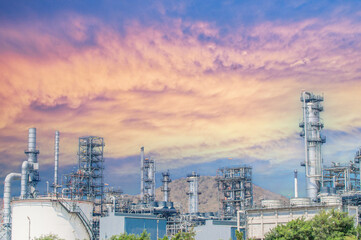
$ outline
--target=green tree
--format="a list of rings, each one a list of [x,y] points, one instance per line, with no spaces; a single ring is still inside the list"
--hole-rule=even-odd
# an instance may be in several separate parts
[[[179,232],[170,239],[173,240],[193,240],[195,239],[195,235],[196,235],[193,229],[193,227],[190,231],[186,232]]]
[[[356,239],[356,229],[354,226],[353,218],[342,212],[333,209],[329,211],[322,211],[313,218],[313,219],[306,221],[302,218],[291,221],[284,225],[279,225],[270,231],[265,237],[266,240],[280,239],[285,240],[333,240]]]
[[[38,238],[34,238],[34,240],[65,240],[60,238],[56,235],[52,234],[47,234],[49,235],[43,235]]]
[[[150,240],[150,234],[145,231],[147,230],[144,230],[141,235],[139,235],[123,233],[119,235],[115,235],[110,238],[110,240]]]
[[[287,240],[310,240],[312,235],[312,229],[310,221],[305,221],[304,218],[300,218],[289,222],[285,225],[279,225],[277,226],[268,233],[265,237],[266,240],[280,239]]]
[[[239,240],[243,240],[244,239],[243,232],[239,232],[238,230],[235,231],[236,239]]]
[[[334,209],[328,212],[322,211],[318,214],[311,220],[312,224],[312,233],[315,239],[331,239],[335,240],[339,239],[341,240],[348,236],[355,236],[356,232],[356,227],[355,229],[353,218],[347,215],[347,213],[341,212]]]

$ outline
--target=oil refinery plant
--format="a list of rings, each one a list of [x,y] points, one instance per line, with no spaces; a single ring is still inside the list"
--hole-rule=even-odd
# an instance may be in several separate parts
[[[163,195],[162,201],[156,201],[156,160],[145,155],[144,147],[140,147],[140,200],[136,202],[124,198],[121,190],[105,186],[103,173],[106,166],[104,159],[104,151],[105,143],[102,137],[92,136],[80,137],[78,144],[78,156],[77,169],[65,175],[60,182],[58,173],[59,165],[59,145],[60,133],[56,130],[54,141],[54,179],[51,185],[52,191],[48,190],[45,196],[39,194],[38,184],[40,180],[38,156],[39,152],[36,142],[36,128],[29,128],[28,147],[25,151],[28,160],[22,162],[20,173],[9,173],[4,180],[4,195],[3,220],[0,230],[0,239],[9,240],[33,239],[45,235],[54,234],[63,239],[108,239],[112,236],[122,233],[141,234],[145,228],[153,240],[174,235],[181,231],[188,231],[192,228],[196,234],[195,238],[200,240],[221,239],[236,239],[235,233],[237,229],[243,232],[245,237],[255,239],[264,239],[265,234],[279,224],[283,224],[300,217],[310,219],[320,211],[335,208],[345,212],[354,217],[355,224],[360,224],[361,178],[360,170],[361,148],[356,154],[355,158],[345,164],[334,163],[330,166],[324,166],[322,154],[322,146],[327,140],[321,133],[324,126],[321,119],[323,97],[309,92],[302,92],[301,97],[303,120],[299,125],[302,130],[300,134],[304,141],[305,157],[301,165],[305,167],[307,197],[299,197],[297,171],[290,171],[294,176],[294,197],[286,204],[280,200],[264,199],[259,206],[254,204],[252,177],[253,167],[246,165],[234,167],[224,167],[217,170],[216,177],[218,195],[213,197],[218,199],[219,209],[214,212],[200,213],[198,207],[202,194],[199,189],[199,174],[194,171],[187,175],[187,181],[189,185],[188,198],[188,209],[186,213],[176,207],[171,200],[171,174],[163,171],[161,191]],[[12,187],[20,181],[20,195],[13,198]]]

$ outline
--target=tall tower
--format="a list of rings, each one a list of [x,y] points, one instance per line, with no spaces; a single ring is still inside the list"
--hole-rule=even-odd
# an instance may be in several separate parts
[[[306,178],[306,184],[307,196],[313,200],[316,200],[318,192],[320,187],[320,183],[322,175],[322,161],[323,163],[321,148],[322,144],[326,142],[326,138],[321,135],[321,131],[323,127],[320,117],[320,112],[324,111],[321,103],[324,99],[323,96],[315,95],[312,93],[303,91],[301,95],[301,101],[303,105],[303,121],[299,125],[302,129],[300,136],[304,138],[305,156],[305,162],[301,165],[305,166]]]
[[[92,230],[96,239],[98,238],[100,229],[99,228],[100,217],[104,214],[106,209],[103,209],[104,193],[104,179],[103,172],[104,168],[103,166],[104,160],[103,155],[105,143],[102,137],[93,136],[79,137],[78,154],[78,170],[66,176],[67,182],[68,194],[70,198],[80,200],[86,200],[94,202],[92,225]]]
[[[170,190],[169,186],[168,186],[171,181],[169,171],[165,172],[162,173],[163,179],[162,178],[163,187],[162,185],[161,190],[164,194],[164,201],[167,202],[169,201]]]
[[[252,173],[252,167],[244,165],[244,166],[229,168],[221,168],[217,170],[217,175],[216,179],[218,187],[218,195],[220,207],[220,212],[223,218],[229,218],[237,216],[237,211],[253,206],[253,196]]]
[[[38,158],[39,150],[36,149],[36,128],[29,128],[28,139],[28,149],[24,151],[28,158],[28,162],[32,163],[34,167],[29,169],[28,174],[29,175],[28,182],[29,189],[27,189],[26,197],[35,198],[37,193],[36,187],[39,181],[40,181],[38,169]]]
[[[186,194],[189,195],[189,212],[190,214],[194,214],[198,213],[198,209],[199,195],[202,194],[198,191],[198,187],[199,175],[195,172],[193,171],[191,175],[190,173],[187,177],[187,182],[189,182],[189,192]]]
[[[155,198],[155,163],[154,159],[144,158],[144,147],[142,147],[141,150],[141,201],[145,203],[154,202]]]

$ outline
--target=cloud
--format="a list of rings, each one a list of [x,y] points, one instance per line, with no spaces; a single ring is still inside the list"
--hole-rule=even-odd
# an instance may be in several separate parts
[[[115,27],[96,18],[73,13],[68,13],[54,18],[50,21],[14,22],[0,28],[0,128],[0,151],[3,163],[20,164],[26,144],[27,128],[37,126],[41,163],[47,165],[52,164],[54,131],[61,130],[61,165],[66,166],[76,163],[77,137],[87,135],[99,135],[104,137],[106,142],[105,155],[109,160],[107,167],[115,170],[116,174],[123,175],[137,172],[136,156],[142,144],[157,159],[161,169],[182,167],[212,162],[218,159],[233,158],[250,162],[254,159],[268,162],[273,166],[303,158],[302,142],[297,133],[301,114],[300,91],[304,89],[325,94],[325,127],[333,131],[342,130],[351,137],[353,129],[361,127],[361,119],[358,115],[360,108],[352,103],[361,101],[360,89],[359,65],[361,54],[359,23],[346,19],[326,22],[322,19],[312,18],[289,23],[279,21],[265,22],[246,27],[241,25],[228,33],[223,33],[218,25],[205,21],[188,21],[181,18],[162,16],[168,20],[162,24],[145,25],[135,20],[129,21],[121,32]],[[334,144],[334,151],[343,152],[342,144]],[[335,142],[339,139],[331,134]]]

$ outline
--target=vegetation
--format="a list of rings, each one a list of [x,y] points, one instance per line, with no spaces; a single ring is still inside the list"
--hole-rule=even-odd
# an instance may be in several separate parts
[[[284,225],[279,225],[270,231],[265,237],[266,240],[282,239],[283,240],[332,240],[357,239],[358,232],[360,231],[360,228],[355,228],[353,218],[342,212],[333,209],[333,210],[327,212],[323,210],[312,219],[307,221],[303,218],[291,221]]]
[[[115,235],[110,238],[110,240],[150,240],[150,234],[147,233],[145,229],[141,235],[128,234],[124,233],[119,235]]]
[[[112,240],[150,240],[150,234],[147,233],[145,229],[141,235],[127,234],[125,233],[118,235],[113,236],[109,239]],[[170,239],[166,236],[159,240],[194,240],[195,234],[195,233],[192,228],[189,232],[180,232],[178,233]]]
[[[65,240],[58,237],[59,236],[52,234],[48,234],[50,235],[42,235],[42,236],[38,238],[34,238],[34,240]]]
[[[244,239],[243,232],[239,232],[238,230],[235,231],[236,239],[239,240],[243,240]]]

